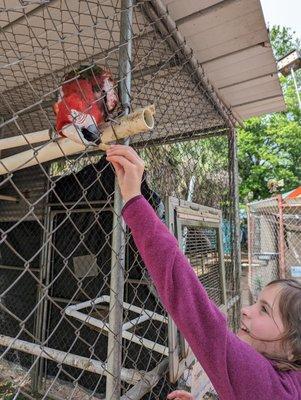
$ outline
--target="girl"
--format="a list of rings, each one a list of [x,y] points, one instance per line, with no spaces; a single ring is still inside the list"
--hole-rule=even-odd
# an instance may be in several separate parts
[[[130,146],[114,145],[107,150],[107,160],[113,164],[125,204],[122,213],[125,221],[131,230],[134,240],[155,285],[162,302],[191,347],[194,353],[206,372],[221,400],[301,400],[301,285],[292,280],[284,280],[274,281],[265,287],[255,305],[242,309],[241,326],[237,336],[228,329],[225,317],[209,298],[186,258],[178,247],[178,242],[159,219],[149,204],[141,194],[140,190],[144,164],[135,151]],[[169,399],[191,400],[191,396],[187,392],[176,391],[168,395]]]

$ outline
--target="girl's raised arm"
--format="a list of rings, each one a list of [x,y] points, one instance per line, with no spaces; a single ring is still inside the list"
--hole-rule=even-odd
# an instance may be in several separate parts
[[[178,247],[178,242],[163,223],[159,219],[152,208],[139,192],[140,186],[136,184],[137,176],[142,176],[143,170],[142,164],[136,163],[136,156],[120,145],[116,150],[108,153],[108,160],[119,164],[116,171],[121,187],[121,192],[128,196],[123,212],[124,219],[131,230],[135,243],[156,287],[161,300],[167,310],[188,342],[197,358],[202,365],[222,400],[275,400],[297,400],[299,395],[289,383],[285,375],[277,372],[269,361],[247,344],[243,342],[228,329],[226,320],[224,316],[208,297],[187,259]]]

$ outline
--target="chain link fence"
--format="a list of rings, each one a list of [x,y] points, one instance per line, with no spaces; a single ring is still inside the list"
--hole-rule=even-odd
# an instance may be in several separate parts
[[[264,200],[251,203],[248,206],[248,227],[249,233],[248,238],[249,242],[248,246],[249,256],[249,285],[253,299],[255,299],[262,288],[269,282],[275,279],[282,278],[295,278],[300,279],[301,275],[301,201],[297,189],[286,195],[280,195]]]
[[[191,389],[190,375],[194,361],[184,348],[171,364],[170,321],[160,302],[132,239],[120,216],[122,206],[113,171],[102,152],[86,148],[77,154],[65,155],[52,161],[40,162],[39,155],[52,139],[45,143],[31,144],[25,134],[43,131],[55,132],[55,115],[53,107],[66,73],[74,72],[73,81],[79,81],[78,68],[84,64],[86,71],[97,65],[110,69],[119,89],[120,109],[126,114],[142,106],[156,105],[155,128],[147,133],[136,135],[127,140],[146,161],[146,171],[142,186],[142,193],[164,222],[168,223],[167,210],[170,198],[184,199],[192,221],[197,221],[202,210],[199,205],[209,207],[207,211],[220,216],[216,224],[184,224],[179,242],[209,294],[229,314],[229,325],[235,330],[238,320],[239,298],[239,257],[236,142],[231,115],[223,106],[160,1],[124,1],[110,0],[40,1],[0,1],[1,24],[0,139],[24,137],[23,147],[0,148],[0,233],[0,398],[7,399],[162,399],[177,386]],[[18,168],[8,168],[7,157],[15,157],[31,148],[30,161],[37,165],[29,167],[27,161]],[[171,369],[181,365],[173,377]],[[114,127],[117,121],[106,121]]]

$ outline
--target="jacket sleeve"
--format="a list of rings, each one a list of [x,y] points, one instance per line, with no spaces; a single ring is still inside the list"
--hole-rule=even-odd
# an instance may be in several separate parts
[[[155,285],[162,302],[189,344],[221,398],[232,400],[236,399],[261,400],[275,399],[290,400],[296,399],[294,389],[287,384],[287,379],[282,380],[281,374],[277,372],[269,361],[250,346],[242,341],[228,329],[225,317],[208,297],[187,259],[178,247],[178,242],[156,215],[154,211],[145,199],[140,195],[128,201],[123,210],[123,216],[126,223],[130,228],[136,245]]]

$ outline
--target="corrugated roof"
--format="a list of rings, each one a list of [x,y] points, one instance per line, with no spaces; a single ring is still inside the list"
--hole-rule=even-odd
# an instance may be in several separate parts
[[[270,44],[267,30],[261,6],[260,0],[184,0],[164,0],[171,16],[175,21],[180,31],[187,41],[187,45],[193,49],[195,56],[202,65],[211,82],[226,105],[230,108],[237,119],[242,120],[254,116],[286,109],[281,88],[278,77],[276,62]]]

